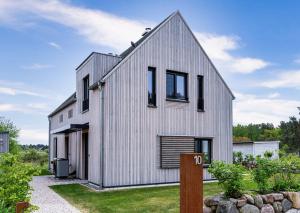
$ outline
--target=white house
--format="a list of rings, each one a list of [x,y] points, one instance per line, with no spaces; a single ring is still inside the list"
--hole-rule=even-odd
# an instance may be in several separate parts
[[[280,141],[252,141],[248,142],[234,142],[233,145],[233,152],[242,152],[244,156],[245,155],[250,154],[254,156],[254,157],[260,155],[260,156],[264,156],[264,153],[267,151],[273,152],[273,158],[278,158],[279,145]]]
[[[179,182],[179,153],[201,152],[205,153],[205,167],[213,160],[232,161],[232,101],[234,97],[229,88],[203,49],[178,10],[169,16],[152,30],[147,29],[138,42],[132,42],[129,48],[119,55],[106,54],[93,52],[76,68],[76,92],[49,115],[49,160],[58,157],[68,158],[70,163],[70,173],[75,173],[78,178],[85,179],[101,188],[109,187]],[[204,168],[204,179],[211,179],[206,168]]]

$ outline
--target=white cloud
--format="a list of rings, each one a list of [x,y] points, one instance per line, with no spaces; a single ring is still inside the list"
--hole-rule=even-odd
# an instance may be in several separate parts
[[[30,70],[36,70],[47,69],[53,67],[53,66],[48,64],[44,64],[34,63],[34,64],[23,66],[22,67],[23,69]]]
[[[234,50],[238,48],[238,42],[239,38],[235,36],[229,36],[221,35],[219,36],[215,34],[203,33],[196,32],[195,34],[197,38],[208,54],[211,57],[215,59],[227,61],[232,59],[233,57],[229,54],[228,50]]]
[[[261,59],[253,58],[237,58],[233,60],[233,64],[232,67],[238,72],[248,74],[246,73],[251,73],[257,70],[263,69],[269,65],[269,63]]]
[[[14,111],[18,111],[17,107],[15,105],[11,104],[0,104],[0,112],[7,112]]]
[[[25,129],[21,128],[20,132],[20,136],[19,140],[21,144],[47,144],[48,142],[48,133],[47,129]]]
[[[107,46],[111,47],[119,51],[123,50],[129,46],[131,40],[136,40],[139,38],[145,27],[149,27],[153,26],[153,23],[139,20],[133,20],[117,16],[98,10],[85,8],[73,5],[56,0],[46,0],[42,1],[38,0],[23,0],[18,1],[11,1],[3,3],[0,3],[0,14],[3,12],[2,19],[10,21],[16,19],[20,22],[22,22],[21,17],[17,16],[21,14],[27,14],[31,15],[64,25],[73,29],[80,35],[84,36],[89,41],[95,44]]]
[[[280,93],[274,92],[276,93],[269,94],[268,97],[269,98],[276,98],[280,97]]]
[[[216,66],[224,70],[237,73],[242,73],[247,74],[262,69],[266,67],[271,64],[262,59],[249,57],[241,57],[233,56],[230,52],[240,48],[239,42],[240,38],[236,36],[232,36],[220,35],[204,33],[196,32],[195,34],[200,43],[209,56],[213,59],[216,64]]]
[[[135,41],[139,38],[145,27],[150,27],[154,25],[153,22],[129,19],[111,14],[100,10],[92,9],[76,6],[57,0],[21,0],[19,1],[11,1],[0,4],[0,13],[5,14],[3,19],[9,21],[12,19],[20,22],[24,21],[18,15],[22,15],[26,14],[61,24],[75,30],[78,34],[83,36],[89,41],[96,44],[110,47],[120,52],[127,48],[131,41]],[[242,73],[250,73],[266,67],[269,63],[261,59],[249,57],[237,57],[232,55],[230,51],[234,51],[240,48],[239,41],[239,37],[196,32],[195,34],[204,48],[217,65],[223,70]],[[57,48],[57,44],[53,41],[48,44]]]
[[[62,47],[58,44],[55,42],[48,42],[49,45],[57,49],[62,49]]]
[[[49,114],[49,106],[45,103],[32,103],[18,104],[4,103],[0,103],[0,112],[18,112],[28,114],[36,114],[47,115],[48,112]]]
[[[26,95],[30,96],[43,97],[43,95],[30,91],[26,91],[26,90],[19,89],[8,87],[6,87],[0,86],[0,94],[11,95],[13,96],[18,95]]]
[[[300,106],[300,101],[290,100],[286,99],[272,98],[258,96],[251,94],[235,93],[236,97],[234,104],[233,110],[234,122],[236,124],[241,123],[239,124],[260,123],[272,123],[275,125],[279,125],[280,121],[288,121],[289,117],[294,115],[298,115],[298,111],[297,107]]]
[[[259,85],[261,86],[269,88],[295,88],[300,89],[300,70],[297,70],[293,71],[283,71],[277,75],[274,79],[265,81],[264,81]]]

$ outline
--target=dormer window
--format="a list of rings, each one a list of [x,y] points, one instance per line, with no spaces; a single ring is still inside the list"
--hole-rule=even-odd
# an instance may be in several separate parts
[[[89,75],[87,75],[83,80],[83,95],[82,108],[82,112],[84,112],[88,110],[89,110]]]

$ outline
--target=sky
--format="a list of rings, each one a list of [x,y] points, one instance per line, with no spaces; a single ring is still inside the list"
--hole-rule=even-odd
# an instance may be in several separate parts
[[[211,59],[233,92],[236,98],[233,103],[233,114],[234,124],[243,124],[268,122],[277,125],[282,121],[288,120],[290,116],[297,116],[300,103],[299,91],[300,87],[300,1],[293,0],[281,1],[228,0],[224,1],[212,0],[201,0],[183,1],[177,0],[125,1],[107,0],[103,1],[95,0],[20,0],[16,1],[0,0],[0,116],[12,120],[20,130],[20,144],[48,144],[48,122],[47,115],[75,91],[75,68],[93,51],[105,53],[120,53],[130,45],[130,41],[137,41],[146,27],[153,27],[173,12],[179,10]]]

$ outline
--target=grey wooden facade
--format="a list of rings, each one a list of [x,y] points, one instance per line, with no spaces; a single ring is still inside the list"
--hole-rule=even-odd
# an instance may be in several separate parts
[[[103,187],[109,187],[133,185],[178,182],[179,178],[179,168],[161,168],[161,138],[165,136],[174,137],[178,136],[187,138],[191,145],[194,138],[212,138],[212,160],[223,160],[227,162],[232,162],[232,105],[233,95],[228,87],[198,42],[179,12],[175,12],[155,28],[132,48],[120,57],[102,54],[93,54],[77,68],[76,96],[77,100],[73,107],[77,113],[74,119],[65,121],[71,123],[89,124],[89,181]],[[166,100],[166,70],[172,70],[187,73],[188,83],[188,102],[175,102]],[[82,177],[81,130],[69,134],[74,135],[72,143],[74,160],[74,169],[78,177]],[[147,107],[147,73],[148,67],[156,67],[156,107]],[[90,110],[83,113],[81,109],[82,95],[82,80],[86,75],[90,75]],[[204,96],[205,110],[201,112],[197,110],[197,75],[202,75],[204,79]],[[49,117],[50,123],[50,156],[52,156],[51,145],[54,137],[58,137],[56,131],[66,125],[57,123],[58,116],[63,111]],[[204,174],[206,180],[211,178],[205,168]]]

